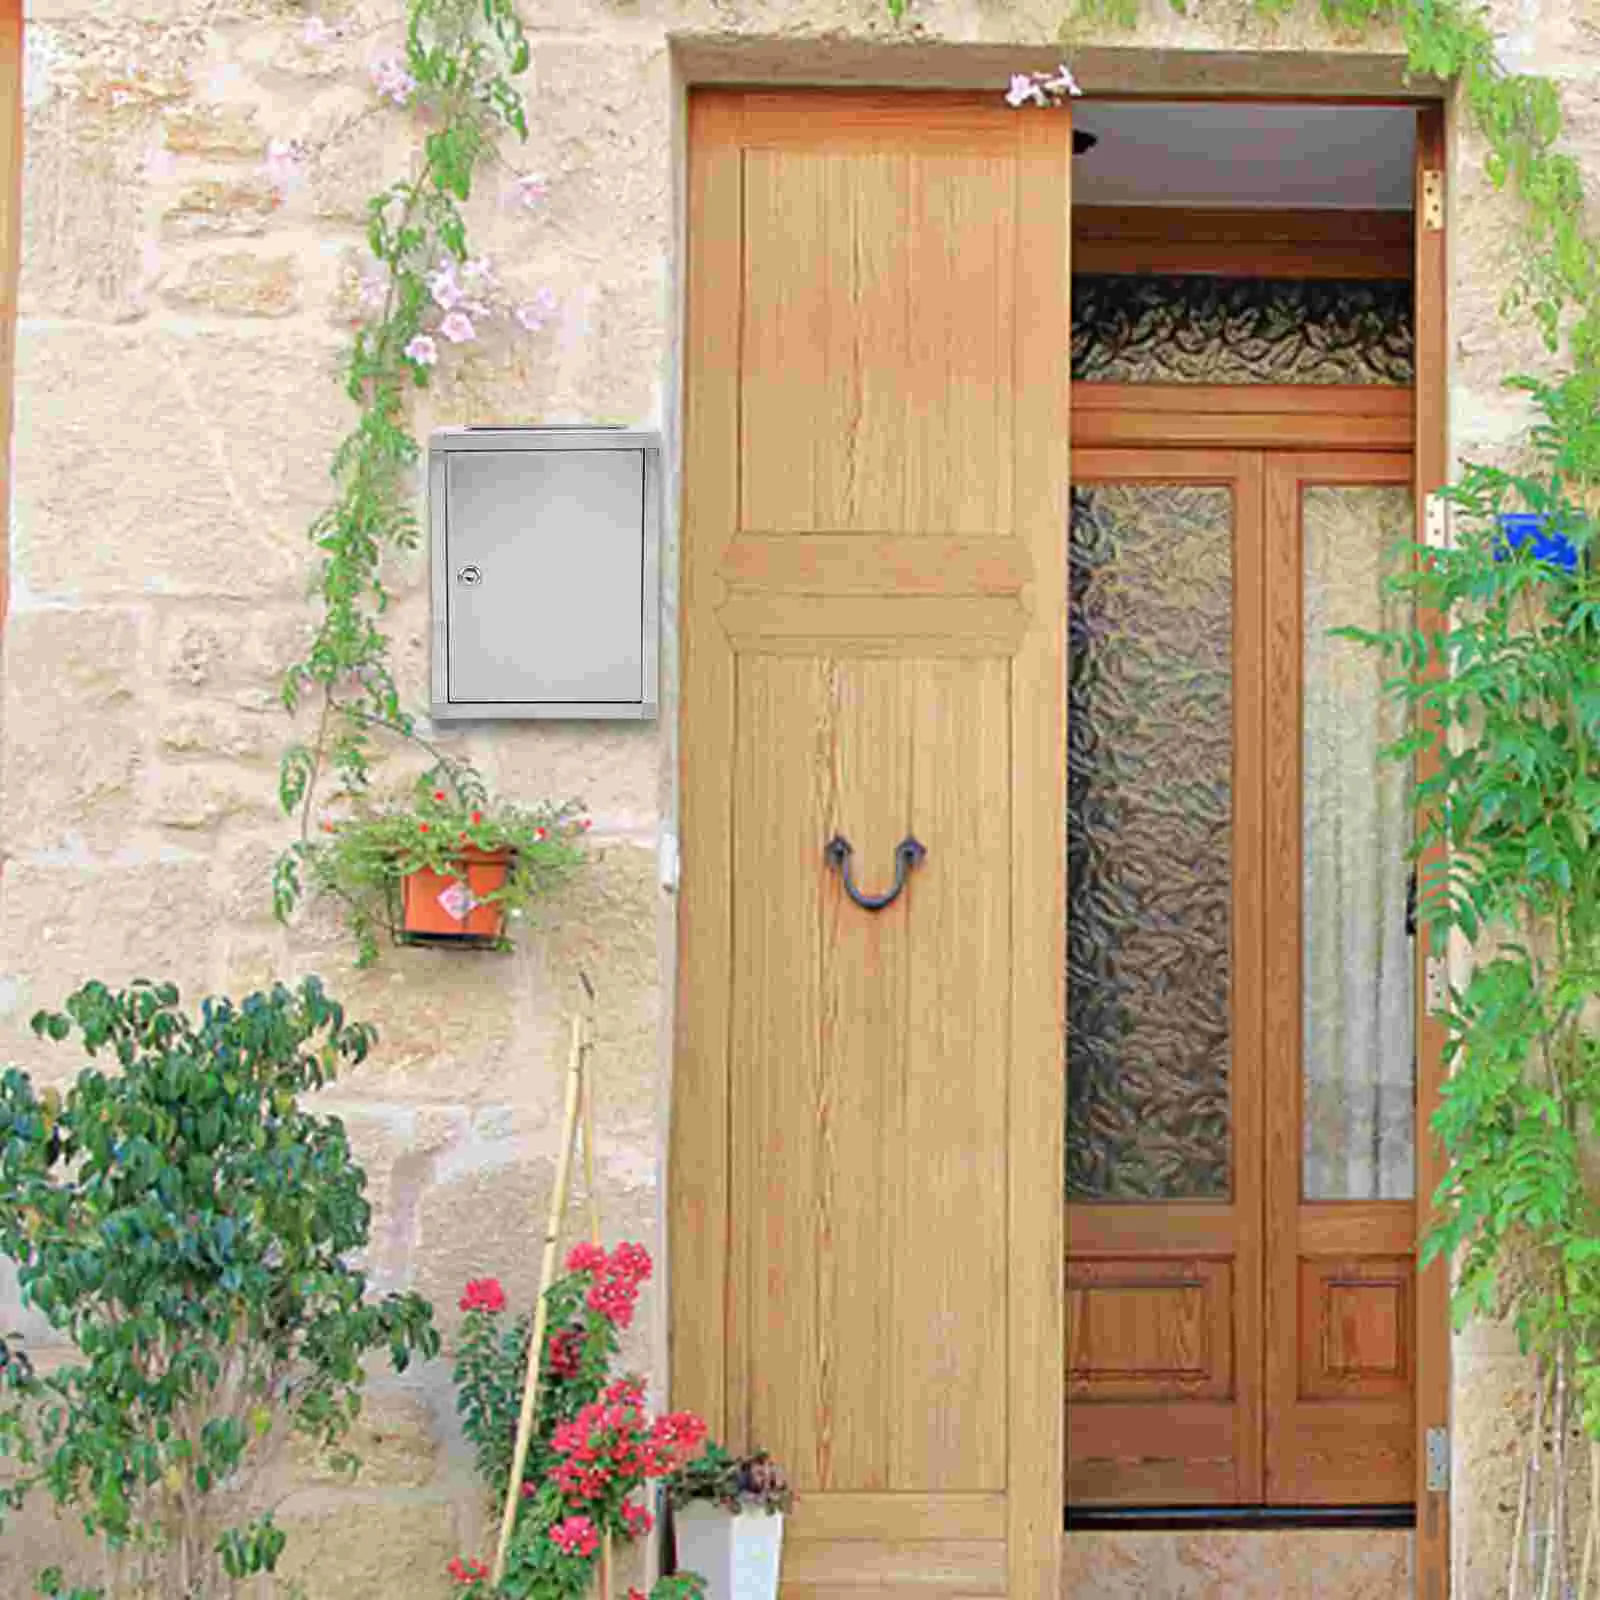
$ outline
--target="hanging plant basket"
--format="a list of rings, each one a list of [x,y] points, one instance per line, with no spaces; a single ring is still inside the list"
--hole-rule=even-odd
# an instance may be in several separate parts
[[[457,859],[457,872],[448,875],[425,867],[406,875],[400,884],[401,914],[395,934],[399,943],[411,945],[439,945],[458,948],[498,948],[504,945],[505,908],[501,900],[489,898],[504,888],[517,856],[511,850],[487,851],[468,845]]]

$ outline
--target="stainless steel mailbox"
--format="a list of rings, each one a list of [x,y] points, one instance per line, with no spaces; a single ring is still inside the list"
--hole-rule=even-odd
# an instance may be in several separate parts
[[[656,714],[661,473],[660,436],[653,431],[587,427],[475,427],[442,429],[430,437],[428,471],[432,575],[431,714],[436,718],[650,718]]]

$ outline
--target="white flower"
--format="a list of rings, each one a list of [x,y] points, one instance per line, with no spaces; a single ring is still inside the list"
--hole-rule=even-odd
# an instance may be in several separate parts
[[[439,332],[453,343],[459,343],[471,340],[475,335],[474,327],[469,317],[463,311],[455,310],[444,317],[439,325]]]
[[[1056,78],[1045,80],[1043,87],[1048,91],[1055,94],[1063,93],[1074,97],[1081,96],[1082,91],[1069,68],[1064,64],[1058,64]]]
[[[514,312],[515,319],[526,332],[536,332],[544,327],[558,306],[557,298],[552,290],[546,287],[536,291],[531,301],[517,306]]]
[[[388,280],[381,274],[374,273],[365,275],[360,279],[358,293],[361,304],[368,309],[375,309],[382,306],[388,294]]]
[[[436,271],[427,275],[426,279],[431,295],[440,308],[448,312],[457,307],[463,299],[463,291],[456,277],[454,266],[446,262]]]
[[[519,198],[522,204],[531,209],[537,208],[548,197],[549,185],[544,175],[535,173],[525,173],[518,176],[516,183]]]
[[[426,335],[418,334],[412,338],[404,348],[405,357],[420,366],[428,367],[434,365],[438,358],[437,347],[434,340]]]
[[[487,256],[466,259],[461,266],[461,277],[467,284],[480,284],[485,287],[492,285],[492,263]]]
[[[1014,74],[1011,79],[1010,88],[1006,97],[1008,104],[1016,108],[1029,103],[1042,105],[1046,103],[1044,94],[1033,74]]]
[[[372,69],[373,82],[380,96],[390,99],[398,106],[406,106],[417,87],[416,79],[395,60],[386,59],[375,64]]]
[[[274,139],[268,143],[264,164],[267,174],[275,184],[282,186],[292,182],[299,174],[300,166],[305,156],[305,147],[297,141]]]
[[[1012,75],[1006,99],[1011,106],[1018,107],[1029,103],[1046,106],[1083,93],[1066,64],[1059,64],[1055,76],[1040,72]]]
[[[304,44],[311,47],[322,47],[334,43],[339,37],[337,30],[331,29],[320,16],[313,15],[306,18],[301,37]]]

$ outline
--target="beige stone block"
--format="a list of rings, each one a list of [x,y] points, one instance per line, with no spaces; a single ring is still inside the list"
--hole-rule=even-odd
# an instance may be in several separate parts
[[[1506,1593],[1507,1566],[1524,1459],[1524,1444],[1531,1421],[1532,1365],[1519,1356],[1476,1359],[1458,1366],[1454,1376],[1452,1493],[1453,1591],[1461,1600],[1497,1600]]]
[[[669,251],[673,239],[670,58],[661,39],[616,44],[597,52],[586,37],[536,41],[531,77],[537,87],[528,104],[530,138],[526,151],[517,151],[515,165],[543,172],[550,184],[549,198],[539,210],[535,238],[540,252],[576,271],[580,283],[591,268],[602,268],[608,281],[629,268],[637,275]],[[512,188],[510,173],[497,180],[508,197]],[[873,0],[858,0],[865,9]]]
[[[70,316],[126,322],[147,310],[147,281],[142,251],[147,191],[139,151],[122,117],[109,110],[56,97],[30,116],[25,130],[19,311],[22,316]]]
[[[155,772],[146,799],[150,818],[163,828],[185,833],[213,831],[226,820],[242,818],[270,825],[280,814],[275,797],[275,775],[262,764],[208,762],[164,766]]]
[[[87,1062],[76,1044],[48,1044],[33,1037],[27,1021],[37,1008],[57,1009],[69,994],[93,977],[117,987],[140,977],[176,981],[188,1006],[206,992],[213,922],[208,901],[208,864],[202,859],[182,856],[135,865],[94,867],[35,865],[21,859],[8,862],[0,886],[0,949],[5,952],[0,1004],[0,1061],[13,1061],[54,1082],[75,1075]]]
[[[447,1563],[458,1554],[457,1508],[451,1502],[411,1495],[402,1498],[359,1495],[301,1509],[300,1496],[287,1503],[277,1519],[289,1537],[279,1570],[280,1584],[303,1583],[305,1600],[390,1600],[448,1592]]]
[[[313,214],[320,219],[366,226],[368,201],[407,171],[407,144],[393,118],[381,113],[354,121],[347,129],[333,131],[310,165],[310,186]]]
[[[328,464],[340,430],[349,420],[332,381],[333,352],[294,338],[217,332],[133,334],[59,326],[19,330],[15,494],[18,559],[22,578],[34,592],[54,596],[150,595],[232,597],[266,609],[279,597],[301,606],[312,557],[305,531],[328,497]]]
[[[284,317],[298,308],[300,300],[300,273],[293,256],[262,257],[243,251],[191,259],[182,277],[162,290],[165,300],[181,309],[207,310],[235,316]]]
[[[359,1456],[361,1465],[354,1477],[333,1467],[325,1456],[300,1437],[292,1445],[292,1468],[299,1483],[353,1486],[363,1490],[424,1487],[435,1477],[441,1454],[441,1443],[430,1407],[419,1396],[369,1387],[364,1396],[362,1410],[340,1447]]]
[[[101,852],[114,850],[137,821],[137,778],[145,756],[144,666],[139,616],[133,610],[94,608],[82,610],[22,610],[9,620],[5,634],[3,796],[0,807],[8,853],[61,848],[70,838]]]
[[[282,202],[276,186],[264,178],[232,180],[206,179],[185,185],[162,213],[166,232],[180,238],[201,235],[260,235]]]
[[[161,710],[157,724],[157,743],[162,753],[180,756],[222,756],[245,761],[271,755],[289,732],[289,724],[281,713],[274,719],[267,710],[241,706],[204,705]]]
[[[434,1185],[425,1192],[420,1209],[412,1286],[432,1302],[441,1327],[451,1334],[459,1320],[458,1303],[467,1280],[491,1275],[503,1283],[513,1315],[529,1308],[537,1292],[542,1243],[554,1173],[554,1149],[549,1156],[486,1169]],[[656,1262],[660,1260],[656,1229],[656,1194],[652,1188],[619,1186],[607,1181],[603,1168],[600,1175],[601,1234],[608,1247],[627,1239],[644,1244]],[[652,1282],[641,1294],[633,1323],[625,1334],[620,1364],[622,1370],[649,1370],[649,1338],[656,1285]],[[569,1245],[589,1236],[579,1187],[562,1241],[562,1260]]]
[[[439,1107],[415,1108],[386,1105],[370,1100],[347,1101],[346,1097],[371,1092],[364,1066],[350,1070],[319,1102],[318,1110],[339,1117],[346,1127],[353,1155],[366,1177],[366,1196],[371,1207],[366,1265],[375,1288],[385,1291],[409,1286],[413,1275],[418,1218],[423,1196],[435,1180],[441,1160],[469,1138],[469,1114],[462,1109]]]
[[[257,120],[257,107],[250,105],[201,103],[181,105],[166,113],[163,121],[167,147],[178,152],[200,155],[263,158],[267,139]]]
[[[573,989],[580,966],[589,975],[598,995],[594,1026],[597,1106],[606,1129],[649,1125],[653,1122],[662,1008],[657,938],[658,889],[654,849],[595,840],[588,866],[528,932],[529,954],[540,963],[552,999],[559,1005]]]
[[[286,600],[275,607],[243,602],[178,600],[162,605],[157,618],[157,663],[162,682],[180,694],[174,711],[231,720],[236,714],[242,724],[266,724],[275,738],[288,733],[290,723],[279,696],[284,669],[309,645],[315,619],[304,601]]]

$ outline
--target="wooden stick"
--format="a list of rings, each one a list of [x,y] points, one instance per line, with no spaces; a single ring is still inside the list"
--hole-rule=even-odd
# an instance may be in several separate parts
[[[598,1246],[602,1243],[598,1193],[595,1178],[595,1146],[592,1074],[588,1070],[588,1059],[592,1044],[591,1021],[593,990],[585,980],[590,1003],[581,1015],[578,1046],[583,1065],[581,1094],[585,1181],[589,1210],[591,1242]],[[612,1538],[608,1529],[603,1536],[599,1568],[600,1600],[610,1600],[613,1591],[612,1576]]]
[[[548,1312],[546,1296],[553,1278],[562,1217],[566,1206],[572,1153],[577,1131],[583,1064],[580,1019],[573,1018],[573,1042],[566,1086],[563,1131],[545,1237],[539,1291],[529,1343],[528,1363],[513,1458],[502,1517],[492,1577],[496,1587],[501,1583],[521,1490],[521,1481],[532,1433]]]

